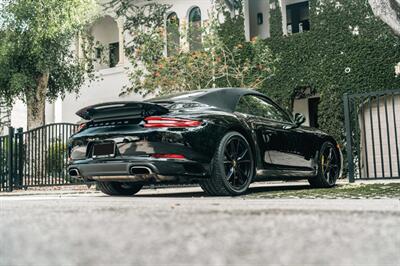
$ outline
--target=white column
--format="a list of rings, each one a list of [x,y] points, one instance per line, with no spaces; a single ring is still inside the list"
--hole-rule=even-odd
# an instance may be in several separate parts
[[[55,123],[59,123],[63,122],[63,101],[61,97],[58,97],[54,104],[54,121]]]
[[[124,38],[123,21],[119,19],[117,21],[118,28],[119,40],[119,60],[118,65],[123,65],[125,62],[125,57],[124,42]]]
[[[399,77],[400,75],[400,61],[395,67],[395,71],[396,77]]]
[[[280,6],[282,17],[282,27],[283,35],[287,35],[288,34],[287,29],[287,21],[286,4],[286,0],[280,0]]]
[[[55,123],[55,103],[53,102],[46,102],[45,109],[45,123],[48,124]]]
[[[177,14],[180,21],[179,27],[180,35],[180,42],[182,51],[187,52],[189,51],[189,43],[188,38],[189,24],[188,20],[189,20],[188,16],[186,14],[182,14],[182,17],[178,12]]]
[[[249,0],[245,0],[243,3],[243,9],[244,19],[244,23],[245,37],[247,41],[250,41],[250,17],[249,4]]]

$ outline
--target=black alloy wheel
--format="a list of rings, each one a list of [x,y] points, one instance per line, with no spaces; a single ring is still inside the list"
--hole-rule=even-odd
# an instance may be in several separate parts
[[[224,156],[225,154],[224,163],[226,179],[234,190],[239,190],[243,189],[251,178],[253,169],[253,163],[250,148],[247,142],[242,138],[238,136],[234,136],[229,140],[225,146],[225,149]]]
[[[309,179],[311,186],[319,188],[329,188],[335,186],[337,180],[339,176],[341,168],[341,162],[339,153],[336,147],[330,142],[325,142],[322,146],[320,151],[318,175],[315,177]]]
[[[250,145],[244,136],[237,132],[228,132],[222,139],[215,153],[212,164],[212,171],[211,178],[200,184],[204,191],[210,195],[219,196],[233,196],[242,194],[246,192],[252,180],[255,173],[253,154]]]
[[[131,196],[135,194],[140,191],[143,186],[142,184],[133,183],[125,182],[97,182],[98,188],[105,194],[112,196]]]

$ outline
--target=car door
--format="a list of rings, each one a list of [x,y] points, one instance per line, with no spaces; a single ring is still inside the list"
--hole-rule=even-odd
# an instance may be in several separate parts
[[[260,151],[263,158],[263,167],[268,170],[271,166],[275,168],[290,169],[311,168],[311,163],[304,155],[302,146],[304,141],[305,134],[294,126],[294,122],[289,115],[269,99],[256,95],[244,95],[239,101],[237,111],[243,113],[247,114],[247,121],[255,132],[257,136]]]

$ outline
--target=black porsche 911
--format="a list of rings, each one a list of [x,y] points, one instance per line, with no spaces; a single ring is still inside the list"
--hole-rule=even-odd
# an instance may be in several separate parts
[[[69,165],[68,170],[71,177],[97,181],[101,191],[109,195],[132,195],[138,192],[144,184],[165,183],[199,183],[202,189],[210,195],[239,195],[245,193],[251,182],[266,180],[283,180],[308,179],[311,186],[325,188],[334,186],[342,168],[342,156],[337,142],[330,136],[316,129],[301,126],[305,120],[303,115],[297,114],[293,117],[266,96],[253,90],[238,88],[221,88],[194,91],[137,102],[120,102],[104,103],[87,107],[77,112],[80,117],[88,121],[80,126],[79,131],[70,138],[69,147]]]

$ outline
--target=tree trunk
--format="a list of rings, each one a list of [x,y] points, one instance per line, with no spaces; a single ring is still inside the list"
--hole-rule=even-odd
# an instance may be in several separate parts
[[[38,79],[38,85],[36,91],[34,95],[26,99],[27,107],[27,124],[28,130],[45,125],[45,114],[46,94],[48,83],[49,77],[49,73],[43,73]]]
[[[32,176],[31,176],[33,184],[41,184],[45,178],[46,168],[46,159],[45,154],[47,153],[46,149],[47,137],[45,136],[46,130],[40,130],[38,131],[34,131],[28,135],[25,145],[31,149],[26,156],[26,164],[28,164],[32,170]],[[43,126],[45,123],[45,113],[46,95],[49,77],[49,73],[45,73],[38,77],[36,92],[32,95],[27,97],[26,101],[27,105],[27,124],[28,130]]]
[[[369,3],[372,9],[375,16],[379,18],[384,22],[393,30],[396,35],[400,36],[400,0],[369,0]]]
[[[4,128],[11,125],[10,124],[11,108],[5,102],[4,103],[0,97],[0,135],[1,137],[4,133]]]

